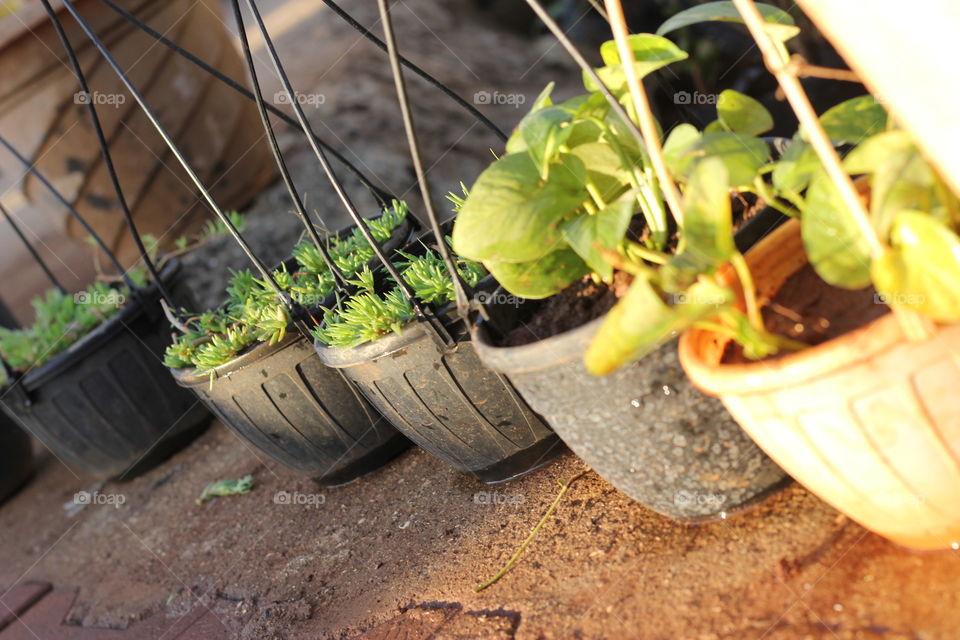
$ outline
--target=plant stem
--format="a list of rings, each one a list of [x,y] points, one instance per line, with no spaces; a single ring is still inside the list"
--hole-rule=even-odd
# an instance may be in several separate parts
[[[876,258],[884,252],[884,246],[872,225],[867,212],[850,177],[843,168],[839,156],[835,150],[797,76],[784,46],[774,41],[766,32],[764,19],[752,0],[733,0],[734,3],[762,54],[768,70],[774,75],[809,139],[828,175],[838,189],[841,197],[870,248],[871,257]]]
[[[757,302],[755,286],[750,270],[743,255],[736,251],[730,258],[730,262],[736,272],[741,284],[743,290],[747,316],[750,322],[757,331],[765,332],[762,316]]]
[[[540,530],[556,509],[563,498],[569,490],[572,484],[587,474],[590,470],[586,470],[560,484],[561,488],[559,493],[545,513],[522,544],[505,565],[492,578],[475,588],[475,592],[479,592],[491,586],[501,579],[515,564],[526,549],[533,542]]]
[[[678,225],[683,226],[683,214],[679,191],[667,167],[656,122],[647,95],[634,65],[635,58],[629,42],[629,33],[620,0],[604,0],[614,37],[617,44],[619,55],[633,100],[633,104],[644,141],[666,201]]]

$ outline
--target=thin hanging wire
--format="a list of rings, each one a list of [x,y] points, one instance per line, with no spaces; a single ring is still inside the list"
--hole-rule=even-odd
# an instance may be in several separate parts
[[[575,62],[592,80],[603,94],[611,107],[624,122],[642,149],[646,149],[646,143],[640,130],[637,125],[628,115],[624,107],[617,99],[582,54],[538,0],[526,0],[526,2],[557,39]]]
[[[106,245],[99,235],[69,201],[51,184],[47,178],[32,165],[28,159],[24,156],[4,137],[0,134],[0,144],[8,150],[24,167],[28,172],[36,177],[81,225],[86,233],[93,239],[95,243],[107,256],[126,285],[133,291],[137,291],[137,286],[127,273],[114,254]]]
[[[10,225],[22,243],[34,260],[40,267],[53,286],[62,293],[67,294],[66,290],[53,273],[49,267],[36,250],[28,240],[16,222],[13,216],[4,205],[0,202],[0,212]]]
[[[249,100],[255,100],[254,94],[242,85],[166,37],[111,0],[100,0],[103,4],[151,37]],[[316,143],[322,147],[361,182],[383,210],[388,207],[394,196],[373,184],[369,178],[339,152],[314,133],[310,132]],[[272,104],[265,103],[266,109],[285,123],[302,133],[303,129],[296,120]]]
[[[347,279],[331,258],[325,244],[318,234],[316,227],[306,212],[301,198],[295,186],[277,142],[275,134],[266,109],[258,76],[249,44],[239,3],[235,1],[233,7],[242,49],[251,80],[256,104],[272,153],[297,214],[307,231],[313,243],[319,251],[325,264],[333,275],[337,289],[345,291],[348,285]]]
[[[255,254],[230,219],[217,204],[192,167],[132,82],[104,44],[97,36],[87,22],[79,13],[71,0],[62,0],[65,7],[71,14],[81,28],[123,83],[148,119],[199,191],[210,208],[221,221],[283,305],[289,310],[293,319],[306,336],[310,328],[300,321],[299,306],[287,293],[280,288],[273,276],[264,264]]]
[[[86,104],[109,176],[120,206],[127,228],[134,241],[152,280],[156,285],[161,296],[171,308],[175,308],[175,304],[144,244],[132,215],[120,184],[93,99],[86,99]],[[48,0],[40,0],[53,25],[69,59],[80,88],[81,95],[91,96],[84,74],[70,42],[57,15]]]
[[[397,47],[388,0],[378,0],[378,7],[383,25],[387,49],[408,142],[417,180],[428,217],[441,255],[454,284],[457,309],[460,317],[465,319],[469,310],[469,300],[472,292],[460,276],[444,235],[433,204],[432,196],[423,164],[422,157],[407,93],[406,84]]]
[[[476,108],[440,81],[401,55],[398,60],[404,66],[438,89],[467,111],[504,142],[508,141],[508,136]],[[321,0],[353,28],[383,51],[388,52],[388,48],[386,44],[332,0]]]
[[[414,295],[412,290],[376,241],[334,172],[321,147],[316,143],[310,126],[280,59],[254,0],[246,0],[247,5],[257,24],[277,74],[293,108],[299,122],[313,151],[323,170],[348,213],[390,275],[407,298],[418,318],[427,321],[441,341],[448,346],[455,342],[438,319],[424,308]],[[233,0],[235,5],[240,0]]]

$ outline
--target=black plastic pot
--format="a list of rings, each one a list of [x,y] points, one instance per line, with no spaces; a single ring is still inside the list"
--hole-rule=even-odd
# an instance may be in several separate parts
[[[209,375],[192,369],[171,371],[178,384],[193,391],[224,424],[259,450],[291,469],[309,476],[321,484],[333,486],[349,482],[378,468],[410,447],[411,443],[393,428],[340,373],[323,365],[309,340],[291,326],[284,340],[274,345],[259,343],[232,361],[215,369],[212,384]],[[416,225],[408,218],[382,247],[390,254],[411,240]]]
[[[727,412],[721,402],[698,391],[685,377],[677,356],[676,339],[636,362],[607,377],[592,376],[583,365],[583,355],[603,321],[602,317],[565,333],[520,347],[495,347],[486,326],[480,322],[472,331],[477,354],[488,367],[507,376],[531,407],[545,418],[570,449],[609,482],[636,501],[664,515],[677,519],[692,520],[716,517],[741,508],[790,479],[752,441]],[[737,245],[746,248],[786,219],[769,208],[750,220],[737,235]]]
[[[344,373],[397,429],[424,449],[455,468],[487,483],[502,482],[536,469],[567,450],[559,439],[527,405],[506,378],[486,368],[477,356],[463,323],[452,320],[453,310],[447,309],[440,313],[457,342],[451,349],[440,346],[426,323],[412,323],[399,334],[390,334],[374,342],[350,349],[336,349],[315,341],[316,350],[325,364]]]
[[[93,475],[122,479],[130,478],[152,467],[195,438],[208,424],[210,415],[193,396],[173,383],[162,363],[163,354],[170,341],[170,335],[160,307],[157,287],[152,285],[130,299],[121,311],[61,354],[12,382],[0,402],[7,413],[28,432],[36,437],[58,457]],[[186,299],[190,294],[177,282],[178,264],[167,265],[162,276],[176,297]]]
[[[0,414],[0,502],[4,501],[22,486],[33,472],[33,463],[31,442],[28,436],[17,427],[13,423],[7,416]]]

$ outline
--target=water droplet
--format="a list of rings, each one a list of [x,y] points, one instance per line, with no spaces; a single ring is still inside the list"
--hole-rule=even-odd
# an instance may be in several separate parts
[[[727,513],[724,511],[723,510],[720,514],[720,518],[724,521],[727,517]]]
[[[675,389],[668,385],[662,385],[662,390],[664,395],[668,396],[672,395],[676,393]]]
[[[842,612],[844,608],[842,604],[838,603],[837,603],[833,605],[833,610],[837,612]]]
[[[951,543],[951,547],[953,550],[957,550],[960,549],[960,543],[959,543],[955,541]]]
[[[631,406],[635,408],[639,408],[643,406],[643,400],[639,398],[635,398],[630,401]]]

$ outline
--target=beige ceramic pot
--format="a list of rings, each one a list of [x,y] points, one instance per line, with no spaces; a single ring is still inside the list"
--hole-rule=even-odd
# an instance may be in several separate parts
[[[908,343],[892,313],[861,328],[815,347],[771,361],[746,364],[720,364],[727,340],[708,330],[692,329],[680,341],[680,359],[689,377],[701,390],[719,397],[737,421],[779,465],[818,496],[869,529],[907,547],[922,549],[957,548],[960,541],[960,324],[939,327],[931,340]],[[747,255],[760,297],[772,296],[786,279],[806,264],[799,223],[791,221],[763,240]]]

